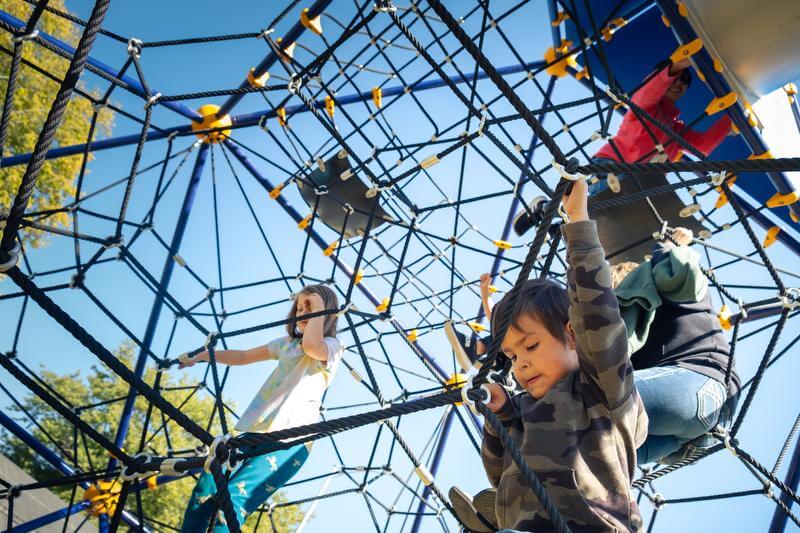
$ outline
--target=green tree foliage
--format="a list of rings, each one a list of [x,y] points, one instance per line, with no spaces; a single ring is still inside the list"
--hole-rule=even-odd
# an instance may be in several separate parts
[[[8,138],[3,153],[3,157],[32,152],[60,84],[25,64],[26,60],[61,80],[70,62],[34,42],[26,41],[23,45],[23,60],[16,83]],[[75,179],[81,167],[82,155],[47,161],[39,175],[34,193],[28,205],[28,210],[38,212],[59,208],[72,199],[75,192]],[[94,110],[92,102],[74,93],[57,132],[52,147],[72,145],[87,142]],[[80,38],[81,28],[71,22],[46,11],[38,23],[39,30],[75,46]],[[19,165],[0,170],[0,211],[7,212],[19,187],[26,165]],[[13,50],[12,35],[0,30],[0,106],[5,99],[11,56],[7,53]],[[24,21],[28,20],[32,7],[26,0],[3,0],[1,9]],[[113,119],[112,112],[104,108],[99,110],[93,137],[99,138],[110,134]],[[50,225],[65,226],[71,222],[66,212],[57,212],[48,216],[45,222]],[[29,244],[39,245],[44,242],[40,233],[25,232],[24,237]],[[64,11],[64,0],[51,0],[47,5]],[[97,99],[99,92],[89,93]]]
[[[105,367],[93,366],[87,377],[78,372],[61,376],[45,369],[40,372],[41,378],[71,405],[77,407],[82,419],[113,441],[129,387],[127,383]],[[76,447],[74,427],[33,394],[21,400],[25,411],[31,414],[39,425],[31,430],[35,437],[52,448],[56,442],[71,457],[64,457],[71,464],[78,464],[83,471],[101,470],[108,464],[109,454],[97,444],[79,435]],[[141,493],[143,516],[173,526],[180,523],[195,481],[191,476],[183,479],[162,484]],[[213,399],[202,390],[198,390],[185,376],[176,381],[166,373],[161,376],[160,388],[164,397],[183,411],[189,417],[205,427],[215,408]],[[175,423],[163,417],[158,409],[153,409],[147,431],[145,452],[165,456],[170,449],[176,454],[190,454],[197,441]],[[39,481],[62,477],[52,467],[21,441],[4,433],[0,439],[0,451]],[[147,414],[148,402],[138,395],[124,448],[130,454],[138,452]],[[304,515],[297,506],[277,507],[273,515],[275,528],[281,532],[294,530]],[[130,368],[137,352],[133,343],[123,343],[114,354]],[[67,501],[72,489],[71,485],[52,490]],[[144,380],[152,385],[155,381],[156,371],[150,367],[145,373]],[[258,519],[254,513],[245,525],[244,530],[250,532]],[[271,531],[266,513],[258,529],[262,531]],[[276,504],[287,502],[286,497],[278,492],[271,501]],[[136,500],[132,493],[126,504],[126,508],[136,510]],[[213,434],[221,434],[217,417],[209,430]],[[83,489],[79,488],[77,501],[83,494]],[[154,530],[163,529],[154,523]],[[78,457],[72,457],[76,448]],[[19,417],[20,421],[25,422],[27,418]],[[21,413],[21,409],[14,407],[16,412]]]

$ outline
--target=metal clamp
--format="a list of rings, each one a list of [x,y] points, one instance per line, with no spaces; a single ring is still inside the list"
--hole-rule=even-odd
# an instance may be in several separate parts
[[[6,272],[13,268],[18,264],[19,260],[19,254],[21,247],[19,241],[16,241],[14,245],[7,253],[7,258],[0,265],[0,273]]]
[[[132,481],[151,476],[152,472],[148,471],[142,472],[138,472],[134,466],[127,466],[121,471],[120,477],[125,481]],[[134,456],[134,463],[138,463],[136,467],[146,465],[152,462],[153,458],[151,454],[140,452]],[[136,461],[139,460],[144,459],[144,461]]]
[[[565,166],[553,160],[551,165],[558,171],[562,178],[571,181],[585,180],[589,177],[587,175],[579,173],[571,173],[566,170]]]
[[[22,42],[28,40],[33,40],[37,38],[40,33],[38,29],[35,29],[29,33],[21,35],[14,36],[12,39],[12,43],[17,44],[15,43]]]
[[[266,39],[269,35],[275,32],[275,28],[266,28],[261,31],[261,33],[256,37],[258,38],[262,38]]]
[[[127,48],[127,53],[138,58],[140,55],[143,47],[143,43],[140,39],[134,38],[129,38]]]
[[[163,93],[158,92],[153,95],[149,97],[144,107],[145,111],[146,110],[150,108],[156,104],[161,97]]]
[[[160,472],[164,475],[176,477],[182,477],[186,472],[182,471],[177,468],[179,464],[183,464],[184,459],[182,458],[173,457],[173,458],[164,459],[160,466]]]
[[[791,288],[787,288],[784,294],[779,296],[779,299],[783,308],[793,310],[798,307],[800,307],[800,288],[795,287]],[[1,267],[0,271],[2,271]]]
[[[383,13],[396,12],[397,8],[392,4],[391,0],[378,0],[374,6],[374,11]]]
[[[302,85],[303,81],[301,77],[297,77],[293,74],[287,86],[287,90],[292,94],[297,94],[297,93]]]
[[[208,454],[203,466],[204,471],[211,474],[211,466],[214,459],[216,459],[216,453],[219,446],[226,443],[232,437],[229,433],[215,438],[210,446]],[[228,449],[228,456],[224,462],[221,462],[221,467],[230,464],[230,452]]]
[[[461,394],[462,402],[469,407],[469,408],[476,416],[481,414],[475,406],[475,401],[470,398],[468,394],[474,388],[473,381],[475,376],[473,374],[461,388]],[[484,403],[488,403],[491,399],[491,392],[486,384],[482,384],[478,390],[484,391],[485,395]]]
[[[739,321],[743,321],[747,318],[748,314],[747,310],[741,298],[737,298],[737,305],[739,309]]]
[[[612,91],[610,87],[606,87],[605,92],[606,95],[613,101],[617,104],[619,104],[623,103],[620,99],[615,92]]]
[[[213,331],[208,333],[204,346],[207,349],[212,348],[216,345],[217,339],[219,335],[219,332]]]

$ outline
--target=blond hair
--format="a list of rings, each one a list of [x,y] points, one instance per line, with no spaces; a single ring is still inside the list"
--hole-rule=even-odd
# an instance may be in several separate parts
[[[638,263],[628,261],[619,263],[610,267],[611,280],[612,288],[617,288],[629,273],[636,269],[639,265]]]

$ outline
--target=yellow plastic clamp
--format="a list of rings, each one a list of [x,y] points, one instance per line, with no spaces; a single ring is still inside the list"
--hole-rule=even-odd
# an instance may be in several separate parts
[[[304,230],[308,227],[313,215],[314,214],[309,214],[301,220],[298,224],[298,228],[302,230]]]
[[[719,321],[721,326],[725,330],[730,330],[732,327],[730,320],[732,313],[730,309],[724,303],[717,315]]]
[[[266,84],[270,77],[270,73],[268,71],[257,77],[255,74],[255,68],[251,68],[247,75],[247,81],[251,87],[258,87],[263,88]]]
[[[586,77],[588,77],[588,73],[586,69],[583,69],[575,73],[575,78],[576,80],[580,80]]]
[[[723,64],[722,63],[719,59],[715,58],[713,60],[713,66],[715,71],[721,74],[724,70]]]
[[[382,106],[382,89],[379,87],[372,87],[372,98],[373,102],[379,110]]]
[[[729,93],[721,97],[714,98],[707,106],[705,109],[705,113],[709,116],[719,112],[730,107],[736,103],[738,98],[736,92],[729,92]]]
[[[460,373],[454,373],[445,383],[446,389],[450,390],[459,389],[466,384],[468,380],[468,375]],[[463,405],[463,402],[456,402],[455,405]]]
[[[276,113],[280,126],[285,127],[287,124],[287,115],[286,111],[284,107],[281,107],[276,110]]]
[[[719,209],[728,204],[728,199],[725,193],[726,192],[720,192],[719,196],[714,206],[715,209]]]
[[[668,28],[672,25],[671,24],[668,18],[664,15],[662,15],[661,18],[663,24]]]
[[[688,10],[685,4],[684,3],[679,1],[677,3],[679,14],[683,17],[688,17]]]
[[[770,246],[776,242],[778,234],[780,233],[780,228],[777,226],[772,226],[767,232],[765,236],[764,240],[762,244],[765,248]]]
[[[766,203],[767,207],[773,208],[790,205],[796,203],[800,199],[800,195],[797,191],[793,191],[789,193],[777,193],[770,198]]]
[[[545,51],[544,58],[545,62],[551,66],[546,67],[546,72],[552,76],[561,77],[566,76],[570,68],[577,69],[576,54],[567,55],[573,43],[569,40],[563,39],[559,48],[550,47]]]
[[[789,83],[783,86],[783,88],[786,93],[791,96],[797,95],[798,91],[797,85],[793,83]]]
[[[701,39],[698,38],[677,48],[670,57],[670,59],[673,64],[677,63],[694,55],[703,48],[703,43]]]
[[[413,343],[414,342],[418,339],[418,331],[419,330],[415,329],[410,332],[407,336],[408,341]]]
[[[354,284],[359,284],[362,280],[364,276],[365,273],[363,269],[359,269],[354,278]]]
[[[380,313],[384,312],[388,309],[389,303],[390,302],[389,297],[384,297],[380,304],[376,307],[376,311]]]
[[[283,39],[282,37],[276,39],[276,43],[282,51],[283,60],[288,61],[293,58],[295,46],[296,46],[296,42],[292,42],[289,46],[283,47],[281,43],[282,43]]]
[[[796,223],[800,222],[800,220],[794,212],[790,210],[789,213],[791,220]]]
[[[755,154],[752,154],[747,158],[752,160],[755,159],[771,159],[774,157],[773,156],[769,150],[757,155]]]
[[[153,475],[155,476],[151,476],[146,479],[146,485],[149,490],[153,490],[158,487],[158,485],[157,476]]]
[[[326,94],[325,101],[325,107],[326,111],[330,117],[330,118],[334,118],[335,110],[335,101],[331,96],[327,95]]]
[[[628,23],[623,17],[618,17],[609,22],[609,23],[605,28],[601,29],[601,33],[603,38],[606,42],[610,41],[614,33]]]
[[[555,20],[551,21],[551,25],[554,27],[558,26],[563,22],[570,19],[570,15],[562,11],[558,11],[557,16]]]
[[[481,333],[487,329],[485,325],[475,322],[467,322],[467,324],[471,329],[477,333]]]
[[[283,189],[285,186],[285,184],[279,184],[269,193],[269,197],[273,200],[277,199],[281,194]]]
[[[323,32],[321,24],[320,15],[317,15],[315,18],[311,19],[308,16],[309,8],[305,8],[301,13],[300,18],[302,25],[313,32],[318,35],[322,35]]]
[[[505,250],[511,249],[512,247],[511,243],[501,240],[494,240],[493,243],[499,248]]]
[[[108,481],[101,480],[94,484],[89,486],[84,492],[83,499],[89,502],[90,506],[87,510],[91,516],[96,517],[102,514],[113,515],[117,505],[122,486],[118,481],[114,480]]]
[[[497,287],[493,285],[489,285],[489,289],[488,287],[490,293],[495,293],[499,290],[498,289]]]
[[[198,113],[203,117],[201,122],[196,122],[192,121],[191,126],[192,130],[196,132],[200,132],[213,129],[229,127],[232,125],[232,118],[228,115],[218,118],[217,113],[219,106],[212,104],[207,104],[202,106],[198,109]],[[225,129],[216,131],[203,133],[196,133],[197,137],[201,139],[204,143],[217,143],[226,139],[230,135],[231,129]]]
[[[333,242],[324,250],[323,254],[328,257],[332,255],[339,245],[339,241],[337,240]]]

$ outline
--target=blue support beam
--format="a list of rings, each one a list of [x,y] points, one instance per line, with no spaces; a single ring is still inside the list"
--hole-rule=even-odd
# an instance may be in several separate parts
[[[110,66],[89,56],[87,61],[89,65],[109,75],[119,79],[125,84],[130,91],[146,100],[146,92],[140,82],[133,78],[124,75],[120,76],[118,71],[114,69]],[[198,112],[178,102],[164,102],[160,104],[193,121],[201,121],[202,117]],[[75,49],[67,43],[45,33],[40,31],[39,37],[54,47],[59,49],[71,55],[74,55]],[[0,22],[3,22],[12,27],[17,31],[25,28],[25,23],[7,12],[0,10]],[[151,88],[154,95],[157,91]]]
[[[282,37],[280,45],[285,48],[289,46],[296,41],[305,30],[305,26],[298,20],[292,28]],[[268,71],[268,69],[280,59],[275,51],[271,51],[254,70],[253,74],[256,79]],[[233,94],[222,104],[217,112],[217,117],[223,117],[229,114],[235,105],[243,98],[244,94]],[[331,0],[316,0],[312,6],[308,8],[307,17],[310,19],[316,18],[330,4]],[[251,86],[246,78],[240,85],[240,88],[247,88]]]
[[[790,464],[784,482],[792,491],[796,491],[800,480],[800,439],[796,444]],[[780,506],[776,506],[769,529],[769,533],[783,533],[786,527],[788,516]],[[792,498],[787,494],[782,492],[780,500],[790,511],[793,504]]]
[[[431,464],[430,471],[433,478],[436,475],[447,441],[454,416],[454,412],[455,406],[451,406],[446,415],[442,430]],[[412,526],[411,533],[417,533],[420,531],[424,511],[428,505],[426,502],[430,496],[431,490],[430,485],[426,485],[423,490],[420,503],[418,505],[415,518]]]
[[[77,471],[67,463],[30,433],[2,411],[0,411],[0,424],[27,445],[39,455],[63,474],[67,476],[74,475]],[[136,530],[143,531],[146,533],[150,533],[149,529],[141,525],[137,517],[128,511],[123,511],[122,516],[122,520],[127,524]],[[87,482],[82,482],[78,484],[85,489],[91,485]],[[23,527],[23,525],[17,527]]]
[[[87,501],[83,501],[78,503],[42,516],[12,528],[8,533],[25,533],[37,530],[47,525],[87,509],[92,505]]]
[[[152,345],[165,297],[175,265],[174,256],[178,253],[192,209],[195,196],[204,167],[209,148],[208,143],[203,143],[199,149],[193,170],[187,188],[169,249],[165,261],[160,281],[144,334],[140,351],[133,371],[138,379],[143,375],[147,360],[148,354]],[[131,389],[124,406],[114,443],[118,447],[123,449],[136,396],[136,391]],[[117,461],[113,458],[110,462],[110,468]]]
[[[135,144],[139,141],[139,133],[93,141],[89,149],[93,152]],[[276,117],[276,109],[270,109],[231,117],[232,123],[238,127],[257,125],[262,118],[269,119]],[[191,124],[170,127],[161,131],[150,130],[146,137],[146,142],[164,139],[174,133],[179,134],[186,134],[191,132]],[[47,152],[46,159],[51,159],[83,154],[86,148],[86,143],[76,145],[54,148]],[[498,72],[504,75],[537,69],[545,63],[540,60],[523,64],[512,65],[500,68]],[[335,98],[337,105],[347,105],[359,102],[372,100],[372,90]],[[439,88],[446,86],[446,82],[439,78],[417,82],[410,87],[412,91],[421,91]],[[29,163],[32,153],[10,156],[0,160],[0,168]],[[486,74],[481,71],[476,77],[464,77],[457,74],[448,78],[457,85],[487,78]],[[382,94],[386,98],[404,93],[406,86],[391,86],[383,89]],[[303,104],[286,107],[287,115],[307,112],[310,110]],[[325,103],[324,98],[314,102],[314,108],[319,109],[325,109]]]

